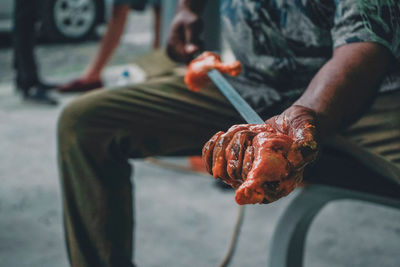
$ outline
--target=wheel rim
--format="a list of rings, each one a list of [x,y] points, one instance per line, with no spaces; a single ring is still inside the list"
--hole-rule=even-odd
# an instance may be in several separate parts
[[[92,26],[95,21],[96,13],[96,7],[94,1],[96,0],[56,0],[54,6],[53,14],[56,28],[60,33],[66,37],[74,38],[78,38],[83,36],[90,30]]]

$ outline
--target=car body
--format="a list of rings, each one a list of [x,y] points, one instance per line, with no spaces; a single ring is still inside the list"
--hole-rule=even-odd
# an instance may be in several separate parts
[[[105,22],[110,17],[112,6],[112,0],[41,0],[40,2],[42,6],[39,8],[38,19],[38,31],[40,35],[50,40],[66,40],[71,41],[84,39],[92,34],[96,27],[98,25]],[[0,31],[5,32],[12,32],[12,21],[14,5],[15,0],[0,0]]]

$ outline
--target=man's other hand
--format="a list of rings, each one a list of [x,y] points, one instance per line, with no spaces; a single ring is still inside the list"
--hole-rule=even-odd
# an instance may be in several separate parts
[[[201,19],[199,15],[191,10],[187,6],[181,5],[178,9],[177,13],[172,23],[169,38],[167,45],[167,53],[171,59],[178,62],[189,63],[193,59],[195,54],[200,51],[202,43],[200,39],[200,35],[203,27]]]

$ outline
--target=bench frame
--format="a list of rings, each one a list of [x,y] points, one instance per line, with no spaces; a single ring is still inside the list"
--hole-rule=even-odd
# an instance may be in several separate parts
[[[336,200],[351,199],[359,200],[373,203],[395,208],[400,209],[400,200],[393,199],[336,187],[316,185],[308,185],[300,189],[299,193],[291,202],[279,220],[272,239],[269,255],[269,262],[268,266],[273,267],[299,267],[303,266],[303,257],[306,237],[311,224],[316,216],[323,208],[328,203]]]

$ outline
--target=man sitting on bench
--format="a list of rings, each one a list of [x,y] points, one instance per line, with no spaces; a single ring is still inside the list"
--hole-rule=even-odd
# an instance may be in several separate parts
[[[329,137],[350,125],[367,112],[374,102],[387,105],[383,119],[362,126],[364,130],[383,132],[378,137],[395,149],[400,147],[400,131],[400,77],[399,73],[400,41],[400,1],[349,0],[324,2],[311,0],[299,1],[274,0],[268,1],[239,0],[235,1],[223,1],[221,15],[226,26],[228,40],[236,57],[243,65],[243,72],[239,77],[228,79],[238,91],[265,120],[277,114],[284,114],[293,127],[308,122],[315,124],[315,138],[320,144]],[[200,153],[202,146],[217,131],[226,131],[230,126],[244,122],[223,96],[213,87],[197,93],[187,90],[180,75],[170,71],[145,83],[109,90],[98,90],[84,95],[67,106],[60,117],[58,128],[58,153],[63,195],[66,238],[70,261],[73,266],[132,266],[132,231],[133,227],[131,169],[128,159],[159,155],[166,155]],[[188,62],[199,48],[200,21],[199,16],[206,1],[181,0],[173,23],[168,49],[169,55],[176,60]],[[385,153],[393,164],[400,165],[399,153]],[[354,136],[366,131],[354,131]]]

